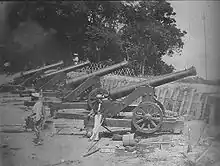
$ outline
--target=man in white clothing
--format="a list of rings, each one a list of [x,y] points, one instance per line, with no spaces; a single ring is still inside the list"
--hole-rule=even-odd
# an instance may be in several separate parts
[[[102,115],[101,112],[102,100],[103,100],[107,97],[104,95],[99,94],[95,97],[98,99],[98,108],[95,112],[93,109],[89,116],[92,116],[90,115],[94,116],[94,126],[93,130],[92,135],[90,138],[90,140],[98,141],[99,139],[99,132],[104,120]]]
[[[32,109],[32,114],[28,117],[32,119],[30,120],[33,120],[33,124],[32,128],[35,133],[36,137],[37,144],[40,144],[41,143],[40,136],[40,132],[44,125],[46,113],[45,112],[43,104],[43,98],[42,91],[39,95],[39,93],[34,93],[31,95],[38,99],[37,100],[35,104]]]

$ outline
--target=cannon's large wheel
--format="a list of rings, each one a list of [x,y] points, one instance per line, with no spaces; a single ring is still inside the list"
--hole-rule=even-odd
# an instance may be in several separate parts
[[[99,102],[98,104],[98,100],[96,96],[99,94],[102,95],[108,96],[108,94],[109,94],[107,90],[101,88],[97,88],[93,90],[89,93],[88,98],[88,104],[90,108],[90,109],[97,110],[98,106]]]
[[[139,133],[149,134],[153,133],[159,130],[162,124],[163,120],[163,113],[161,109],[156,103],[150,102],[146,102],[142,103],[133,110],[132,124],[136,131],[141,132]]]

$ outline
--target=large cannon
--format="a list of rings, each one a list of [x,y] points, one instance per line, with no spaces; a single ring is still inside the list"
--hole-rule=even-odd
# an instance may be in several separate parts
[[[39,90],[40,89],[45,90],[56,84],[58,82],[62,80],[62,81],[66,78],[66,74],[72,71],[77,69],[82,68],[90,64],[90,61],[87,60],[87,61],[80,63],[76,65],[71,66],[63,68],[63,69],[50,73],[43,75],[42,76],[39,81],[41,82],[37,82],[36,86],[35,88]]]
[[[129,62],[127,61],[123,61],[123,62],[109,66],[103,69],[101,69],[92,73],[80,76],[66,81],[66,87],[68,90],[61,96],[62,100],[68,102],[84,100],[87,98],[89,91],[90,93],[92,89],[99,88],[101,87],[100,77],[115,71],[129,64]]]
[[[61,99],[61,101],[57,102],[52,102],[48,101],[47,103],[49,103],[49,107],[54,110],[62,109],[67,108],[88,108],[87,102],[84,102],[88,99],[88,95],[93,89],[100,88],[101,86],[100,77],[115,71],[129,64],[129,62],[127,61],[123,61],[123,62],[109,66],[103,69],[98,70],[89,74],[85,74],[81,76],[68,80],[66,82],[64,89],[63,88],[61,92],[55,92],[45,94],[45,96],[55,97],[59,99]],[[33,102],[25,102],[25,105],[28,106],[33,105]]]
[[[35,85],[34,89],[28,89],[14,92],[14,93],[18,93],[22,95],[23,94],[30,94],[36,91],[43,90],[51,90],[55,88],[56,90],[56,85],[61,82],[65,82],[64,81],[66,77],[66,74],[71,71],[81,68],[90,64],[90,61],[85,61],[87,62],[83,62],[76,65],[69,66],[59,70],[45,74],[39,76],[34,80],[35,81]],[[32,80],[29,81],[33,82],[34,81]]]
[[[163,105],[158,101],[156,99],[154,88],[164,84],[172,82],[185,77],[190,76],[196,75],[196,71],[194,67],[185,70],[170,74],[166,75],[166,76],[146,81],[144,81],[134,84],[114,89],[109,92],[103,89],[97,88],[90,92],[88,99],[88,104],[93,110],[97,110],[98,103],[100,105],[100,99],[96,96],[103,96],[103,99],[101,107],[101,112],[105,118],[109,118],[116,117],[119,113],[124,111],[136,100],[142,96],[142,102],[137,106],[133,109],[132,120],[132,126],[138,131],[142,133],[153,133],[156,131],[158,131],[163,123],[163,119],[165,115],[165,111]]]
[[[59,61],[61,62],[58,62],[54,64],[48,65],[37,69],[33,69],[28,71],[22,72],[20,72],[14,75],[13,82],[9,84],[7,84],[1,85],[0,91],[5,91],[5,89],[12,90],[10,89],[14,90],[16,88],[24,89],[22,88],[29,82],[45,72],[46,71],[50,69],[53,69],[58,67],[64,64],[63,61]]]
[[[30,71],[21,72],[20,76],[23,77],[28,77],[38,72],[45,72],[46,70],[55,68],[64,64],[64,62],[63,61],[59,61],[59,62],[49,65],[36,69],[28,70]]]

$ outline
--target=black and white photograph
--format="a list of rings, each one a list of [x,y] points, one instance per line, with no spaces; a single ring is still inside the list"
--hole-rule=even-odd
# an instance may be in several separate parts
[[[220,166],[220,46],[220,1],[202,0],[183,0],[169,1],[165,0],[127,1],[95,1],[39,0],[33,1],[23,0],[18,1],[0,1],[0,166]]]

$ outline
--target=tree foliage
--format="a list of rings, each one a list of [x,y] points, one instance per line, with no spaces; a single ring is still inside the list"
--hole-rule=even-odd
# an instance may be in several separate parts
[[[179,29],[176,24],[175,17],[176,14],[170,4],[164,0],[157,1],[87,1],[55,1],[47,2],[41,1],[26,3],[18,3],[12,7],[9,16],[10,23],[11,28],[16,28],[21,21],[25,21],[29,18],[38,22],[43,28],[48,29],[52,28],[57,31],[56,35],[57,39],[64,42],[68,41],[72,46],[74,51],[79,52],[81,60],[87,58],[94,61],[100,61],[108,59],[112,59],[114,61],[120,61],[126,58],[136,62],[133,66],[138,72],[142,72],[140,66],[145,66],[145,74],[165,74],[173,71],[174,67],[162,61],[162,56],[171,56],[176,53],[180,53],[184,44],[182,40],[186,32]]]

